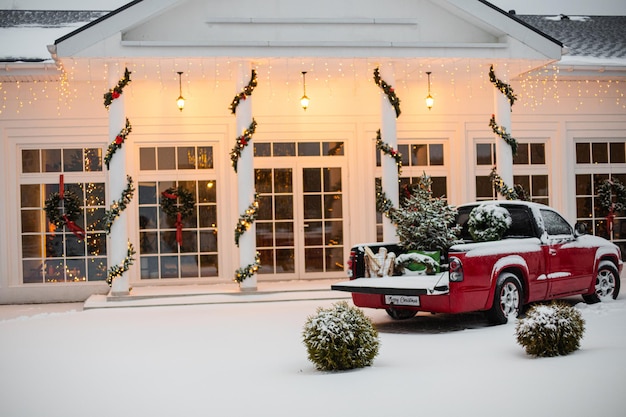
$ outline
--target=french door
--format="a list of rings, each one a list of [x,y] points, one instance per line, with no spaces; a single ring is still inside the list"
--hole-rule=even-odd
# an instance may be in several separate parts
[[[346,227],[344,185],[346,184],[345,169],[341,164],[328,164],[328,158],[286,158],[255,158],[255,182],[256,190],[259,195],[259,210],[256,222],[256,245],[261,257],[260,275],[266,275],[268,279],[306,279],[339,277],[344,275],[344,252]]]

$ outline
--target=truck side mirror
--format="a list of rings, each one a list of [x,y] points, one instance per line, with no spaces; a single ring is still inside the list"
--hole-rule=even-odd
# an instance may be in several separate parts
[[[587,234],[587,224],[583,222],[577,222],[575,226],[575,235],[577,236],[581,236]]]

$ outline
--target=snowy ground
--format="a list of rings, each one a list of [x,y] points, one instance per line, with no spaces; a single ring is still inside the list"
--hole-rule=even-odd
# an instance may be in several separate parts
[[[274,416],[509,416],[626,416],[626,299],[623,295],[617,301],[589,306],[578,303],[587,324],[581,350],[564,357],[531,359],[515,341],[513,325],[489,327],[480,314],[450,315],[419,315],[410,321],[394,322],[382,311],[365,310],[379,328],[381,342],[380,353],[372,367],[340,373],[319,373],[307,359],[300,332],[305,321],[320,306],[330,306],[334,300],[81,310],[81,305],[34,306],[0,306],[0,416],[92,417],[101,416]]]

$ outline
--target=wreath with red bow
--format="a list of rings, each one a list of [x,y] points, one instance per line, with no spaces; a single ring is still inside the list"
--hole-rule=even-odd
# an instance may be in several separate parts
[[[160,205],[164,213],[170,218],[176,220],[176,239],[179,245],[182,245],[182,222],[184,219],[193,215],[195,211],[195,199],[194,194],[179,186],[177,187],[170,187],[161,193]]]
[[[82,215],[81,203],[78,196],[70,191],[65,191],[62,193],[52,193],[46,201],[44,209],[49,220],[53,224],[58,228],[66,227],[80,239],[85,239],[85,233],[83,229],[74,222]]]

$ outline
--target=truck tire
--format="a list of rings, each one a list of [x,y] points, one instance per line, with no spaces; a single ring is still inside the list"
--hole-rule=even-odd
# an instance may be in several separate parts
[[[595,292],[591,294],[587,294],[583,295],[584,301],[589,304],[616,299],[619,294],[620,286],[620,279],[619,274],[613,263],[606,261],[602,261],[599,265],[595,283]]]
[[[487,317],[492,324],[503,324],[507,323],[509,317],[517,318],[522,308],[523,292],[521,284],[517,276],[509,272],[503,272],[498,278],[494,294],[494,300],[491,309],[487,311]]]
[[[390,307],[386,309],[386,311],[389,316],[395,320],[404,320],[412,318],[417,314],[417,311],[404,309],[399,309],[391,307]]]

